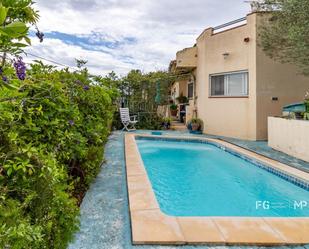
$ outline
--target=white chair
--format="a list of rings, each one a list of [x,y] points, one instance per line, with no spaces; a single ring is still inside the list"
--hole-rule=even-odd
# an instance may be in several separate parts
[[[133,121],[131,118],[129,112],[129,108],[120,108],[120,113],[121,121],[124,126],[125,127],[121,130],[131,131],[129,130],[135,130],[135,125],[138,121],[136,119],[136,115],[132,116],[133,117]],[[132,127],[132,129],[129,129],[130,124]]]

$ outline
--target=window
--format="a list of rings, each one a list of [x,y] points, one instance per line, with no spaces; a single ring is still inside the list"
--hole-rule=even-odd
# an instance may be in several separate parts
[[[188,83],[188,97],[189,99],[193,98],[193,83]]]
[[[237,73],[231,73],[219,75],[211,75],[210,78],[211,84],[210,88],[211,96],[247,96],[248,94],[248,72],[239,72]]]

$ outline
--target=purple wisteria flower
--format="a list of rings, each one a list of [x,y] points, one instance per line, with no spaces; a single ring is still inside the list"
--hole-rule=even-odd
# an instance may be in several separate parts
[[[83,88],[83,90],[87,91],[91,88],[87,85],[84,85]]]
[[[41,44],[43,41],[44,37],[44,33],[39,31],[38,27],[37,30],[36,35],[39,39]]]
[[[73,120],[69,120],[68,122],[70,126],[74,126],[74,124],[75,124]]]
[[[26,76],[26,66],[22,59],[22,57],[17,58],[19,59],[14,59],[14,63],[13,63],[16,73],[17,77],[21,80],[25,80]]]
[[[9,83],[9,81],[7,77],[8,76],[3,75],[3,70],[1,66],[0,69],[0,76],[3,82],[5,83]]]
[[[80,80],[76,80],[75,83],[79,85],[83,85],[81,81]]]

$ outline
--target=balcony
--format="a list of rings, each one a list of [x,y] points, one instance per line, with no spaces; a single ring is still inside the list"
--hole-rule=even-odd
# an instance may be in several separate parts
[[[189,47],[191,48],[186,48],[182,50],[177,52],[176,57],[176,68],[179,69],[192,69],[196,67],[197,65],[197,47]]]

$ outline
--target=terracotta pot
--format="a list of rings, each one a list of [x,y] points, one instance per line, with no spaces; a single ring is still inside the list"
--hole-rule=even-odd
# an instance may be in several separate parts
[[[172,116],[176,116],[177,114],[177,110],[171,110],[171,114]]]
[[[192,131],[198,131],[200,129],[200,125],[195,123],[192,123],[191,125]]]

